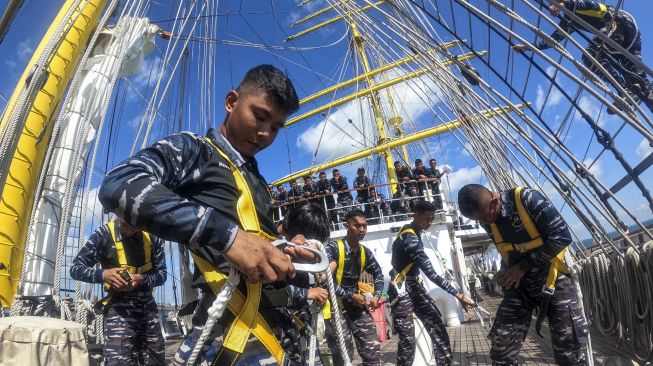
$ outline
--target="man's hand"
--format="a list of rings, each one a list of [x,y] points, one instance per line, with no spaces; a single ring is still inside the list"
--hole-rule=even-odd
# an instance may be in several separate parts
[[[365,297],[361,294],[354,294],[351,300],[352,302],[355,306],[362,307],[366,305],[366,301]]]
[[[368,300],[367,306],[370,311],[372,311],[378,308],[379,304],[379,298],[375,296]]]
[[[471,309],[477,306],[472,300],[468,298],[461,292],[460,292],[455,296],[457,300],[458,299],[462,306],[465,311],[466,312],[467,312]]]
[[[310,288],[308,289],[307,298],[308,300],[312,300],[316,302],[320,305],[322,305],[326,302],[328,298],[328,294],[327,290],[319,287],[315,287],[317,288]]]
[[[110,287],[115,290],[123,291],[129,287],[129,283],[123,279],[120,275],[121,268],[111,268],[103,271],[103,278],[105,282],[109,283]]]
[[[517,45],[513,45],[512,48],[515,52],[522,53],[526,51],[528,49],[526,45],[524,44],[515,44]]]
[[[521,280],[525,274],[525,273],[519,265],[517,264],[505,270],[501,271],[496,274],[495,279],[500,285],[509,288],[518,288]]]
[[[134,289],[140,285],[144,280],[144,276],[140,274],[131,274],[132,280],[131,284],[131,288]]]
[[[239,229],[232,245],[224,254],[225,258],[231,262],[238,270],[242,272],[248,282],[254,283],[260,281],[267,283],[284,280],[287,277],[294,278],[295,274],[295,270],[289,257],[290,253],[285,253],[279,250],[268,241]],[[292,250],[290,252],[305,252]]]

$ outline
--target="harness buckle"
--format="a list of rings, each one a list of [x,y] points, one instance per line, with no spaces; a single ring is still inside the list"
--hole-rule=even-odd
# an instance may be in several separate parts
[[[280,239],[272,242],[272,246],[273,245],[280,249],[291,246],[299,247],[310,252],[314,254],[318,260],[316,263],[304,263],[292,262],[294,267],[296,271],[311,273],[318,273],[325,272],[329,265],[329,261],[326,255],[319,250],[314,249],[306,246],[297,245],[286,240]]]
[[[541,291],[541,294],[547,296],[553,296],[555,292],[555,287],[551,288],[550,288],[545,285],[543,285],[543,287]]]
[[[517,251],[521,253],[525,253],[527,250],[526,243],[523,243],[519,244],[513,244],[513,248]]]

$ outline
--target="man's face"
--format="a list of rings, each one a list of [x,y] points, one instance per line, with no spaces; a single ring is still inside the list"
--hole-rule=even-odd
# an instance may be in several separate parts
[[[246,94],[230,91],[227,95],[225,101],[225,109],[228,114],[223,127],[223,132],[231,144],[246,158],[253,157],[256,153],[269,146],[275,139],[279,130],[284,126],[287,116],[279,111],[276,105],[267,98],[265,93],[254,90]]]
[[[402,165],[400,164],[395,164],[395,170],[397,171],[401,171],[402,169]]]
[[[120,221],[120,230],[123,235],[124,236],[130,238],[132,237],[140,231],[139,229],[131,225],[121,218]]]
[[[319,177],[320,181],[325,181],[326,179],[326,174],[321,174]]]
[[[333,172],[333,178],[339,179],[338,178],[340,177],[340,173],[338,172]]]
[[[293,181],[291,184],[292,188],[296,188],[298,184],[296,181]]]
[[[472,214],[469,218],[477,221],[484,225],[489,225],[495,223],[500,213],[500,203],[498,197],[494,195],[488,191],[483,194],[480,204],[480,209]]]
[[[347,221],[344,225],[347,231],[347,236],[351,238],[357,238],[359,241],[364,239],[367,231],[367,226],[366,217],[354,216]]]
[[[304,180],[304,185],[309,185],[309,187],[312,183],[312,178],[307,178],[305,179]]]
[[[431,162],[430,160],[430,166],[431,168],[435,168],[436,166],[436,161],[432,160]]]
[[[414,218],[414,222],[417,227],[421,230],[426,230],[429,228],[435,217],[435,213],[433,212],[425,212],[423,213],[415,213]]]
[[[423,164],[422,162],[418,162],[417,164],[416,162],[416,167],[417,169],[421,169],[423,168]]]
[[[284,192],[285,189],[283,185],[279,185],[277,188],[278,192]]]
[[[365,175],[365,171],[364,170],[360,170],[359,172],[358,170],[358,176],[363,177]]]

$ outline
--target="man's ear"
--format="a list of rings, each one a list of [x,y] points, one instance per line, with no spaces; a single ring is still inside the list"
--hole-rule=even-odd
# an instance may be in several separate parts
[[[230,90],[227,94],[225,98],[224,106],[227,113],[231,113],[234,108],[237,104],[239,99],[239,93],[235,90]]]

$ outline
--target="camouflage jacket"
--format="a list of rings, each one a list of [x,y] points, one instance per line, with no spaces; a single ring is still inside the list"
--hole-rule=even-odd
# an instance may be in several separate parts
[[[350,301],[354,293],[358,291],[358,281],[363,270],[372,276],[374,280],[374,296],[380,297],[384,287],[384,281],[381,268],[370,249],[366,247],[363,247],[365,251],[365,264],[364,269],[361,269],[361,263],[360,250],[354,251],[348,244],[346,238],[344,238],[345,257],[342,281],[341,284],[336,286],[336,295]],[[340,253],[339,252],[337,242],[331,242],[326,245],[325,249],[327,253],[330,262],[334,261],[338,263]]]

